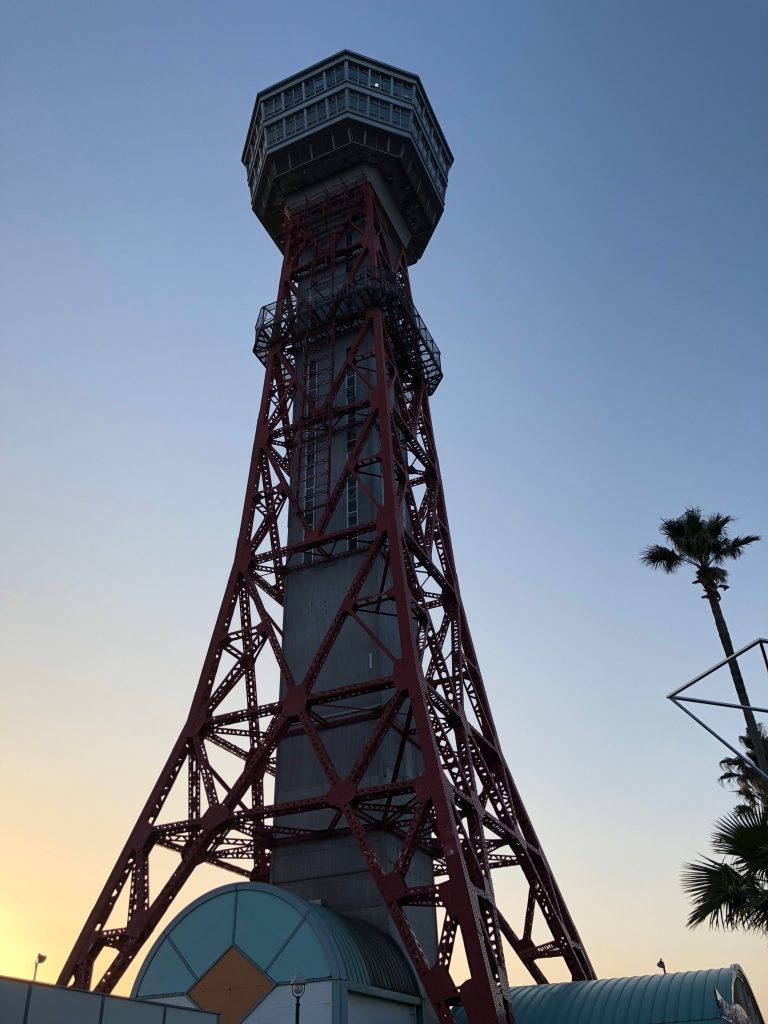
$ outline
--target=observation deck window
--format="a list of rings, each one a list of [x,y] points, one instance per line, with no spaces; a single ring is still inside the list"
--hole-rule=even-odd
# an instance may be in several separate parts
[[[290,137],[305,129],[305,117],[304,110],[300,110],[290,115],[285,118],[285,133],[286,137]]]
[[[325,71],[325,76],[326,86],[329,88],[343,81],[345,76],[343,63],[339,63]]]
[[[369,110],[370,116],[389,123],[391,120],[391,105],[388,101],[380,100],[374,96],[369,99]]]
[[[367,87],[369,83],[369,69],[366,67],[350,61],[348,67],[348,76],[350,81]]]
[[[303,86],[301,82],[296,85],[288,88],[284,92],[284,99],[285,107],[287,108],[303,101]]]
[[[377,89],[386,94],[391,94],[392,90],[392,80],[391,76],[375,71],[371,71],[371,84],[372,88]]]
[[[282,141],[284,135],[283,122],[281,121],[268,126],[267,131],[267,141],[269,145]]]
[[[343,90],[328,97],[327,103],[328,107],[328,114],[330,118],[346,110],[346,98]]]
[[[405,82],[397,78],[393,78],[393,96],[411,100],[413,97],[413,85]]]
[[[392,125],[406,128],[409,127],[411,122],[410,111],[393,103],[392,110]]]
[[[349,108],[351,111],[363,114],[367,114],[368,100],[365,95],[354,90],[349,90]]]
[[[282,95],[275,96],[266,98],[263,103],[264,113],[265,117],[269,117],[282,111]]]
[[[325,82],[323,73],[321,72],[305,80],[304,85],[304,89],[306,98],[309,98],[321,92],[325,87]]]
[[[306,109],[306,122],[308,128],[313,126],[322,121],[326,120],[327,116],[325,99],[313,104]]]

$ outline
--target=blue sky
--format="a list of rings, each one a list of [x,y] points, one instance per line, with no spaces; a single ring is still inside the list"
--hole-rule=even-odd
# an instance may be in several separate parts
[[[636,554],[655,537],[658,520],[693,504],[738,515],[741,532],[768,533],[765,462],[768,235],[768,8],[756,0],[521,2],[266,5],[240,2],[2,3],[2,227],[3,605],[4,771],[17,781],[3,792],[3,814],[27,840],[0,850],[0,883],[11,950],[0,949],[0,973],[25,973],[39,947],[48,949],[52,981],[186,715],[233,552],[262,377],[251,351],[254,317],[276,293],[280,254],[251,213],[240,155],[256,91],[346,46],[420,74],[455,156],[443,220],[411,279],[416,303],[443,352],[445,376],[432,405],[463,594],[507,757],[600,975],[652,972],[660,954],[672,970],[742,962],[767,1007],[764,941],[685,930],[680,863],[706,850],[711,822],[733,802],[716,784],[719,747],[664,700],[664,694],[720,658],[707,608],[685,578],[658,578],[639,566]],[[766,632],[767,541],[736,566],[724,606],[737,647]]]

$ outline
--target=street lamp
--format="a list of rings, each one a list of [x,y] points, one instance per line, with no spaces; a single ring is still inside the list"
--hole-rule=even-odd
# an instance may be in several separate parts
[[[305,991],[306,985],[306,980],[302,973],[296,973],[291,980],[291,991],[295,998],[295,1024],[300,1024],[300,1001]]]
[[[36,981],[36,977],[38,966],[43,963],[47,960],[47,955],[40,953],[38,953],[34,962],[33,983]]]

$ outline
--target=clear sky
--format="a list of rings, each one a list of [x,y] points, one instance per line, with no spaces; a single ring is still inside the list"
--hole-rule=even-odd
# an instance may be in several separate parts
[[[686,578],[656,577],[638,564],[638,550],[655,539],[658,520],[693,504],[738,515],[740,531],[768,534],[766,356],[768,313],[768,6],[761,0],[541,0],[365,4],[340,2],[2,0],[2,252],[3,584],[0,900],[0,973],[30,976],[36,952],[49,954],[39,977],[53,982],[183,722],[231,563],[262,379],[251,348],[257,309],[275,298],[280,255],[252,214],[240,156],[256,90],[347,46],[420,74],[454,153],[445,216],[411,279],[417,304],[443,352],[445,376],[432,404],[463,594],[507,758],[600,976],[652,973],[661,955],[671,971],[741,962],[768,1012],[768,948],[756,937],[686,930],[680,864],[707,850],[711,824],[734,800],[717,785],[719,745],[663,699],[665,694],[721,657],[710,614]],[[737,647],[766,634],[767,539],[735,567],[723,606]],[[755,673],[748,681],[768,704],[767,680]]]

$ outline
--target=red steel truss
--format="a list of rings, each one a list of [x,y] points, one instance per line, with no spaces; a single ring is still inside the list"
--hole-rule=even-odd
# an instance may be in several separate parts
[[[506,992],[505,943],[538,982],[546,981],[539,961],[559,957],[575,981],[595,976],[501,751],[459,590],[428,400],[438,378],[429,337],[412,306],[405,255],[391,252],[394,234],[371,186],[360,182],[288,216],[278,303],[262,313],[256,345],[266,370],[241,526],[231,573],[187,721],[61,974],[59,983],[90,988],[97,958],[109,960],[95,989],[111,992],[198,864],[211,863],[250,879],[268,880],[272,849],[339,831],[355,839],[440,1022],[453,1022],[451,1007],[461,1002],[471,1024],[514,1020]],[[347,558],[358,566],[304,675],[295,679],[283,653],[281,611],[287,578],[309,561]],[[333,433],[354,413],[356,440],[341,474],[329,480],[323,504],[308,516],[297,481],[295,449],[309,422]],[[324,795],[288,803],[274,802],[275,751],[281,740],[300,733],[307,737],[328,784]],[[315,683],[342,630],[362,629],[387,657],[389,673],[364,683],[342,678],[331,689],[315,690]],[[363,778],[378,748],[394,730],[402,750],[417,743],[424,765],[415,777],[403,777],[399,756],[386,783],[366,787]],[[324,732],[368,716],[373,724],[349,772],[339,775],[324,745]],[[328,525],[352,477],[376,511],[370,520],[339,530]],[[438,907],[439,941],[437,962],[429,962],[404,911],[411,906]],[[517,875],[527,891],[513,917],[497,905],[491,876],[503,868]],[[322,341],[335,356],[323,393],[307,387],[305,355]],[[429,851],[435,867],[435,884],[413,886],[408,867],[418,849]],[[397,837],[399,853],[394,864],[381,864],[370,837],[384,830]],[[158,847],[178,854],[175,870],[155,885],[152,868]],[[387,647],[372,624],[380,616],[396,617],[399,648]],[[459,985],[453,955],[458,935],[469,967],[468,979]],[[284,530],[288,512],[303,525],[303,538],[289,545]],[[301,828],[301,815],[326,810],[327,827]],[[319,272],[328,262],[345,267],[345,280],[331,282]],[[350,369],[358,382],[354,407],[346,402],[344,384]],[[378,707],[361,711],[355,699],[379,693]],[[331,343],[346,331],[347,348]]]

